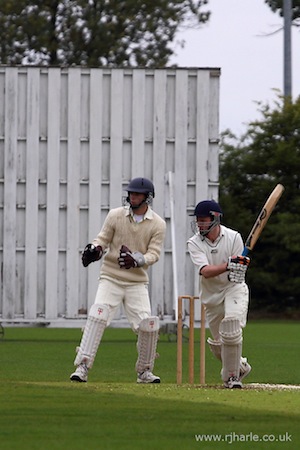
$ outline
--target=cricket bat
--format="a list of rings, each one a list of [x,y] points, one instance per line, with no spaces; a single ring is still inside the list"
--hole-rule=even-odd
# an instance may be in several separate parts
[[[269,218],[272,212],[279,200],[284,190],[284,186],[278,183],[268,198],[262,209],[259,214],[251,230],[245,243],[244,249],[242,255],[247,256],[250,251],[252,251]]]

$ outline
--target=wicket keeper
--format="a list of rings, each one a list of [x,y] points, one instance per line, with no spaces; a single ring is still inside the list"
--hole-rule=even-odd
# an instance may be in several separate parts
[[[121,207],[110,210],[98,235],[92,242],[85,247],[82,256],[82,262],[84,267],[103,258],[95,301],[90,309],[86,324],[74,363],[76,370],[70,377],[71,381],[87,382],[89,371],[93,365],[95,357],[105,329],[110,323],[122,303],[132,330],[138,335],[137,344],[138,358],[135,366],[138,383],[160,383],[160,378],[153,373],[159,329],[159,317],[151,315],[151,309],[148,288],[149,280],[147,268],[158,261],[165,236],[166,224],[164,220],[152,210],[151,206],[155,193],[153,183],[146,178],[133,178],[127,188],[126,206]]]

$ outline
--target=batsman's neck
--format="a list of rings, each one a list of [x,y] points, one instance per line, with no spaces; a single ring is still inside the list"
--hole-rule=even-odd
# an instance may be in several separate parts
[[[132,208],[133,213],[136,215],[143,215],[147,212],[148,206],[147,204],[143,203],[143,204],[138,207],[139,208],[134,208],[134,209]]]
[[[217,225],[208,233],[206,237],[212,242],[215,242],[218,238],[220,234],[220,229],[221,231],[220,225]]]

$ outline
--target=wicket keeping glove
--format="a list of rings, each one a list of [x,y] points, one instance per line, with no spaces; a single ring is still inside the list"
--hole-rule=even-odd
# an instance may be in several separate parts
[[[131,251],[127,246],[123,245],[122,246],[120,250],[120,255],[118,259],[118,261],[120,268],[124,268],[127,269],[139,267],[143,266],[145,263],[145,259],[142,253],[138,252],[131,252]]]
[[[245,256],[233,256],[228,258],[227,270],[229,270],[228,279],[233,282],[240,283],[244,282],[245,278],[246,272],[250,263],[250,258]]]
[[[100,260],[103,254],[103,251],[101,246],[96,247],[92,244],[88,244],[84,249],[83,253],[82,254],[82,263],[84,267],[86,267],[91,263]]]

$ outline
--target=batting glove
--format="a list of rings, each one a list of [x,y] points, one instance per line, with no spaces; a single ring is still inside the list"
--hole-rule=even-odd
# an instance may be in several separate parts
[[[82,254],[82,263],[84,267],[86,267],[91,263],[100,260],[103,254],[103,251],[101,246],[96,247],[92,244],[87,244]]]
[[[229,270],[228,279],[233,282],[240,283],[244,282],[245,278],[246,272],[250,263],[250,259],[249,257],[241,256],[233,256],[228,258],[227,270]]]
[[[127,269],[139,267],[143,266],[145,263],[145,259],[143,255],[139,252],[132,252],[129,248],[124,245],[123,244],[120,250],[120,256],[118,259],[118,261],[120,268],[124,268]]]

